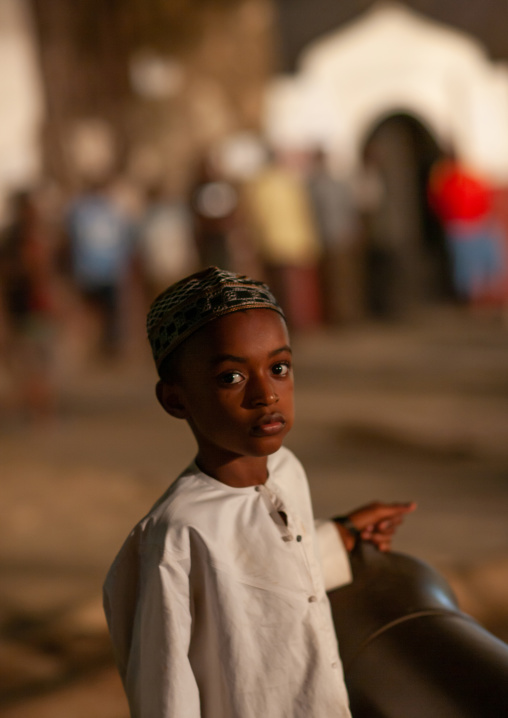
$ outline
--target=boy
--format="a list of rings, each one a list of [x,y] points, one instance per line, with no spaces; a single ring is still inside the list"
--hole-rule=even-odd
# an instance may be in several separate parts
[[[199,445],[196,459],[131,533],[110,570],[105,586],[105,608],[119,668],[134,718],[344,718],[350,716],[336,640],[325,590],[351,580],[345,546],[355,543],[351,530],[387,549],[395,526],[414,505],[372,505],[351,514],[343,525],[325,521],[315,530],[306,476],[300,463],[282,444],[293,423],[293,382],[291,350],[283,312],[265,284],[211,267],[170,287],[153,302],[147,320],[148,333],[160,378],[156,389],[159,402],[170,415],[187,421]]]

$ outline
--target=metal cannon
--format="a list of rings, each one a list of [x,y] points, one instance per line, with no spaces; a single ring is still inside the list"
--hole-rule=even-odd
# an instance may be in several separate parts
[[[379,552],[372,544],[360,542],[351,557],[354,582],[329,593],[330,602],[354,718],[503,718],[508,715],[508,646],[490,633],[471,617],[461,611],[451,588],[441,575],[424,562],[403,554]]]

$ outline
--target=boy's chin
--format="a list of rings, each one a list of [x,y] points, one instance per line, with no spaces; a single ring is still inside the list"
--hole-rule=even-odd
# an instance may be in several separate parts
[[[282,446],[285,435],[284,436],[270,437],[256,443],[252,450],[251,456],[260,457],[268,456],[273,454],[277,452]]]

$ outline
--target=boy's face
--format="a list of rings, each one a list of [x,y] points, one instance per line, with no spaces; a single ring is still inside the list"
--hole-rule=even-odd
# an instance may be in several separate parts
[[[178,381],[173,385],[159,385],[159,400],[170,414],[187,420],[199,444],[199,455],[203,460],[236,458],[242,456],[260,457],[270,455],[279,449],[285,436],[292,427],[294,415],[292,357],[286,325],[281,316],[273,310],[263,308],[234,312],[211,322],[189,338],[181,348],[178,364]]]

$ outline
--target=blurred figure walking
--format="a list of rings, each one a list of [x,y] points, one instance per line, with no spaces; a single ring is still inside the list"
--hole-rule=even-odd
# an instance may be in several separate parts
[[[100,348],[105,355],[115,355],[121,346],[121,293],[126,280],[132,257],[134,231],[132,221],[126,213],[114,200],[110,194],[108,182],[92,182],[87,190],[73,201],[68,211],[67,220],[67,228],[70,242],[70,255],[73,278],[85,302],[100,324]]]
[[[3,317],[7,325],[3,329],[3,339],[5,346],[6,370],[12,381],[11,407],[15,412],[20,411],[29,419],[42,420],[51,417],[55,409],[54,358],[57,321],[57,246],[55,237],[46,229],[36,191],[21,191],[12,198],[12,218],[4,232],[0,255],[0,283],[2,295]]]
[[[498,301],[502,293],[502,284],[505,273],[505,261],[501,225],[497,222],[492,210],[493,197],[491,189],[486,182],[461,164],[452,157],[445,157],[434,166],[429,181],[429,202],[445,228],[448,249],[451,257],[454,285],[459,298],[474,306]]]
[[[197,271],[199,262],[192,230],[192,220],[190,210],[185,201],[170,191],[166,191],[160,182],[149,189],[145,209],[141,217],[137,230],[136,252],[139,260],[146,303],[150,303],[166,287],[191,273]]]
[[[339,323],[357,320],[364,315],[364,284],[361,270],[362,262],[360,240],[360,226],[355,201],[350,187],[345,181],[333,176],[328,167],[325,153],[319,149],[312,154],[306,180],[323,253],[320,265],[325,319],[331,323]]]
[[[290,166],[290,158],[280,155],[272,160],[250,183],[246,191],[260,257],[267,275],[268,281],[284,310],[290,326],[297,330],[315,327],[322,322],[322,301],[318,266],[322,254],[313,212],[305,183],[297,170]]]
[[[211,157],[206,156],[200,161],[194,182],[190,190],[190,199],[189,204],[193,221],[194,234],[200,261],[202,267],[217,266],[226,269],[232,269],[232,255],[230,247],[233,231],[236,225],[239,202],[238,192],[232,183],[222,176]]]

